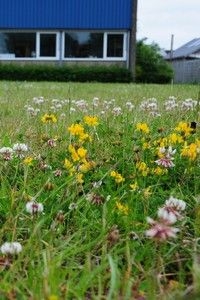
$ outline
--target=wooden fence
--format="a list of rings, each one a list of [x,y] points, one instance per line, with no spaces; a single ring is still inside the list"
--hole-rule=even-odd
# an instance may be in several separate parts
[[[174,83],[200,83],[200,59],[196,60],[187,60],[173,61],[172,64],[174,71]]]

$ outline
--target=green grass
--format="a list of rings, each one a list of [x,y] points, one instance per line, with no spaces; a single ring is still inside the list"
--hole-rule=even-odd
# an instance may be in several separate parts
[[[0,246],[5,242],[19,242],[22,246],[22,251],[16,256],[0,253],[0,299],[30,299],[34,300],[79,299],[109,300],[128,299],[200,299],[200,273],[199,268],[200,246],[199,242],[200,232],[200,133],[199,124],[200,120],[199,107],[199,89],[199,85],[151,85],[87,83],[7,82],[1,81],[0,86],[0,147],[12,147],[17,143],[28,145],[28,151],[18,157],[14,152],[8,160],[0,153]],[[178,212],[183,216],[168,226],[180,228],[176,238],[168,238],[164,241],[147,237],[145,233],[151,227],[145,218],[150,217],[159,221],[157,211],[170,196],[185,201],[187,209]],[[159,167],[155,162],[163,155],[159,149],[163,146],[167,152],[170,146],[177,151],[169,155],[175,165],[171,168]],[[44,212],[31,215],[26,210],[26,204],[32,199],[43,204]],[[158,104],[152,116],[150,108],[142,111],[141,106],[147,100]],[[166,110],[166,101],[171,96],[175,97],[177,106],[170,110]],[[99,124],[94,127],[84,121],[85,116],[96,116]],[[80,130],[81,134],[72,135],[68,128],[75,124]],[[184,109],[188,104],[184,101],[190,98],[191,109]],[[191,124],[194,120],[198,124],[195,130],[191,129]],[[45,123],[41,120],[46,114],[50,121]],[[34,98],[44,97],[40,105]],[[127,102],[131,102],[134,107],[129,111]],[[172,134],[179,139],[174,141]],[[100,98],[93,102],[94,97]],[[55,117],[55,123],[51,121]]]

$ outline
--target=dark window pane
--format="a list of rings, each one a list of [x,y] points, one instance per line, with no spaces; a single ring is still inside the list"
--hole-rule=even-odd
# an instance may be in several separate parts
[[[56,34],[40,34],[40,56],[45,57],[55,57],[56,55]]]
[[[71,33],[66,33],[65,36],[65,57],[72,58],[102,58],[103,56],[103,33],[99,33],[79,32],[75,32]]]
[[[107,39],[107,57],[123,57],[123,35],[121,34],[108,34]]]
[[[36,47],[36,34],[34,33],[26,33],[22,32],[18,33],[17,32],[15,32],[10,33],[0,33],[0,51],[1,57],[3,54],[6,58],[6,55],[12,57],[35,57]]]

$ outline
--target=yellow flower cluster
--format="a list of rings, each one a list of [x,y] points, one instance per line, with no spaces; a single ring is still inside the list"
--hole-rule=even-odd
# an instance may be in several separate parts
[[[125,181],[125,178],[119,173],[115,171],[111,171],[110,176],[114,178],[116,183],[121,183]]]
[[[193,131],[193,130],[187,122],[183,122],[181,121],[175,129],[175,130],[179,132],[186,137],[190,135]]]
[[[45,123],[56,123],[57,121],[57,117],[53,114],[44,114],[41,119],[42,122]]]
[[[99,124],[98,119],[96,116],[85,116],[84,119],[85,124],[89,125],[87,126],[92,126],[93,127],[98,125]]]
[[[68,147],[68,151],[70,155],[69,159],[65,158],[64,165],[67,170],[68,170],[70,175],[74,175],[77,183],[81,183],[80,184],[84,182],[84,173],[88,172],[89,171],[96,166],[95,162],[88,159],[88,150],[83,146],[86,141],[90,141],[92,140],[90,136],[85,130],[84,125],[80,123],[75,123],[68,127],[68,130],[73,138],[75,139],[75,144],[71,143]],[[87,122],[91,124],[94,124],[90,126],[95,126],[97,121],[98,120],[94,117],[88,118],[84,118],[85,123]]]
[[[123,215],[128,215],[129,210],[128,205],[125,205],[118,201],[116,203],[116,207],[120,213],[125,214]]]
[[[188,145],[186,141],[183,148],[182,147],[181,155],[185,157],[188,157],[191,161],[195,160],[197,156],[200,152],[200,140],[196,140],[196,142],[194,143],[192,143]]]
[[[77,123],[74,123],[76,124],[72,124],[69,128],[68,126],[68,131],[69,131],[71,135],[78,136],[80,136],[84,134],[84,128],[81,124]]]
[[[150,130],[147,124],[145,123],[137,123],[136,126],[136,130],[137,130],[146,134],[147,134],[151,131]]]
[[[136,168],[141,172],[142,176],[146,177],[147,176],[149,172],[149,168],[145,162],[140,162],[136,163]]]

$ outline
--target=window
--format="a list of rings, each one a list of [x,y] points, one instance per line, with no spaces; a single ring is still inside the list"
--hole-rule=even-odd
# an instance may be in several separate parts
[[[107,37],[107,57],[123,57],[123,45],[124,35],[122,34],[108,34]]]
[[[103,58],[103,33],[78,32],[73,32],[69,33],[65,33],[64,52],[64,57],[67,58]]]
[[[57,36],[56,33],[40,33],[39,46],[39,56],[42,57],[54,57],[58,56],[56,54],[57,51],[56,50],[57,41],[56,43]]]
[[[19,58],[34,57],[36,52],[36,35],[35,33],[27,32],[28,33],[22,32],[1,32],[0,35],[0,55],[1,57],[14,58]]]

